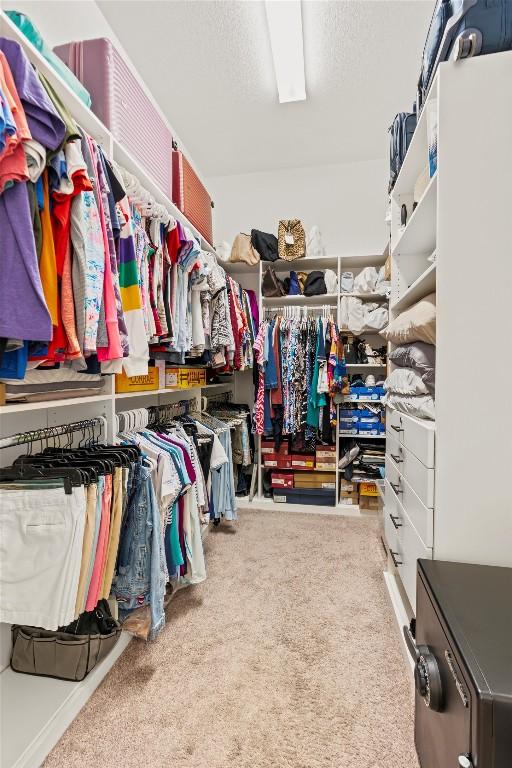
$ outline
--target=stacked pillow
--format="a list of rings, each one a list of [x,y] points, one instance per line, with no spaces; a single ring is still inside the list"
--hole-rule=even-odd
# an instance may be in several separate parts
[[[432,293],[394,319],[381,334],[390,342],[398,345],[389,355],[389,359],[396,367],[385,382],[386,392],[385,400],[388,405],[406,414],[426,419],[435,420],[435,352],[436,330],[436,296]]]

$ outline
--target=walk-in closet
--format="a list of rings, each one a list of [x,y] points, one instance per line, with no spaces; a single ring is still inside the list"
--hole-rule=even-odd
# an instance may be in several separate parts
[[[17,0],[0,10],[0,768],[80,768],[85,765],[164,768],[508,768],[512,765],[512,505],[506,479],[512,448],[512,418],[502,396],[512,375],[508,290],[512,282],[510,195],[512,168],[512,0],[112,0]]]

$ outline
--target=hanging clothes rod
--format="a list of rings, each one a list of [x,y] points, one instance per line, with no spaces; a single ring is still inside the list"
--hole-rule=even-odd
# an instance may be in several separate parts
[[[274,316],[278,315],[282,316],[286,319],[305,318],[311,314],[320,314],[324,317],[327,317],[333,314],[333,307],[336,305],[325,304],[327,305],[316,305],[312,306],[304,305],[282,306],[276,307],[265,307],[264,310],[265,316]]]
[[[39,441],[64,435],[68,435],[94,426],[100,424],[105,435],[106,433],[107,423],[105,417],[100,416],[92,418],[57,426],[42,428],[14,435],[6,438],[0,439],[0,449]]]
[[[207,405],[218,403],[227,402],[231,402],[233,398],[233,392],[229,391],[206,397]]]

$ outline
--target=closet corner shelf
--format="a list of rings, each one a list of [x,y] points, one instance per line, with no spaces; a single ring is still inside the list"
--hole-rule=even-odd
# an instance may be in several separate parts
[[[404,310],[430,293],[436,290],[436,262],[434,262],[415,280],[398,300],[389,306],[395,312],[399,312]]]
[[[392,249],[393,254],[405,255],[410,254],[431,254],[436,245],[437,213],[437,180],[438,176],[437,172],[431,179],[425,191]]]
[[[188,392],[212,388],[228,387],[233,386],[231,382],[224,383],[200,385],[193,387],[173,387],[151,390],[132,392],[115,393],[115,399],[121,399],[139,397],[145,397],[158,396],[163,394],[186,393]]]
[[[295,270],[305,271],[331,269],[337,272],[338,262],[338,256],[311,257],[306,257],[290,261],[279,259],[273,262],[261,262],[263,268],[270,265],[275,272],[288,272],[291,270]]]
[[[36,410],[49,410],[54,408],[67,407],[79,405],[86,405],[90,403],[110,401],[113,395],[109,392],[104,394],[98,395],[69,398],[31,402],[6,403],[6,405],[0,407],[0,416],[5,415]]]
[[[370,369],[368,368],[379,369],[386,369],[388,365],[384,364],[370,363],[362,364],[352,363],[350,364],[346,364],[346,369],[359,369],[363,368]]]

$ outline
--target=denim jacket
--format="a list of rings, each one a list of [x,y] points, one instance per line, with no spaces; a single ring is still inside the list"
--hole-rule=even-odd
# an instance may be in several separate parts
[[[125,615],[136,608],[149,604],[151,613],[151,639],[163,628],[165,621],[164,607],[165,585],[165,565],[161,527],[161,520],[151,478],[151,471],[143,457],[134,466],[128,484],[128,498],[122,526],[116,578],[113,584],[113,590],[119,603],[120,612]]]

